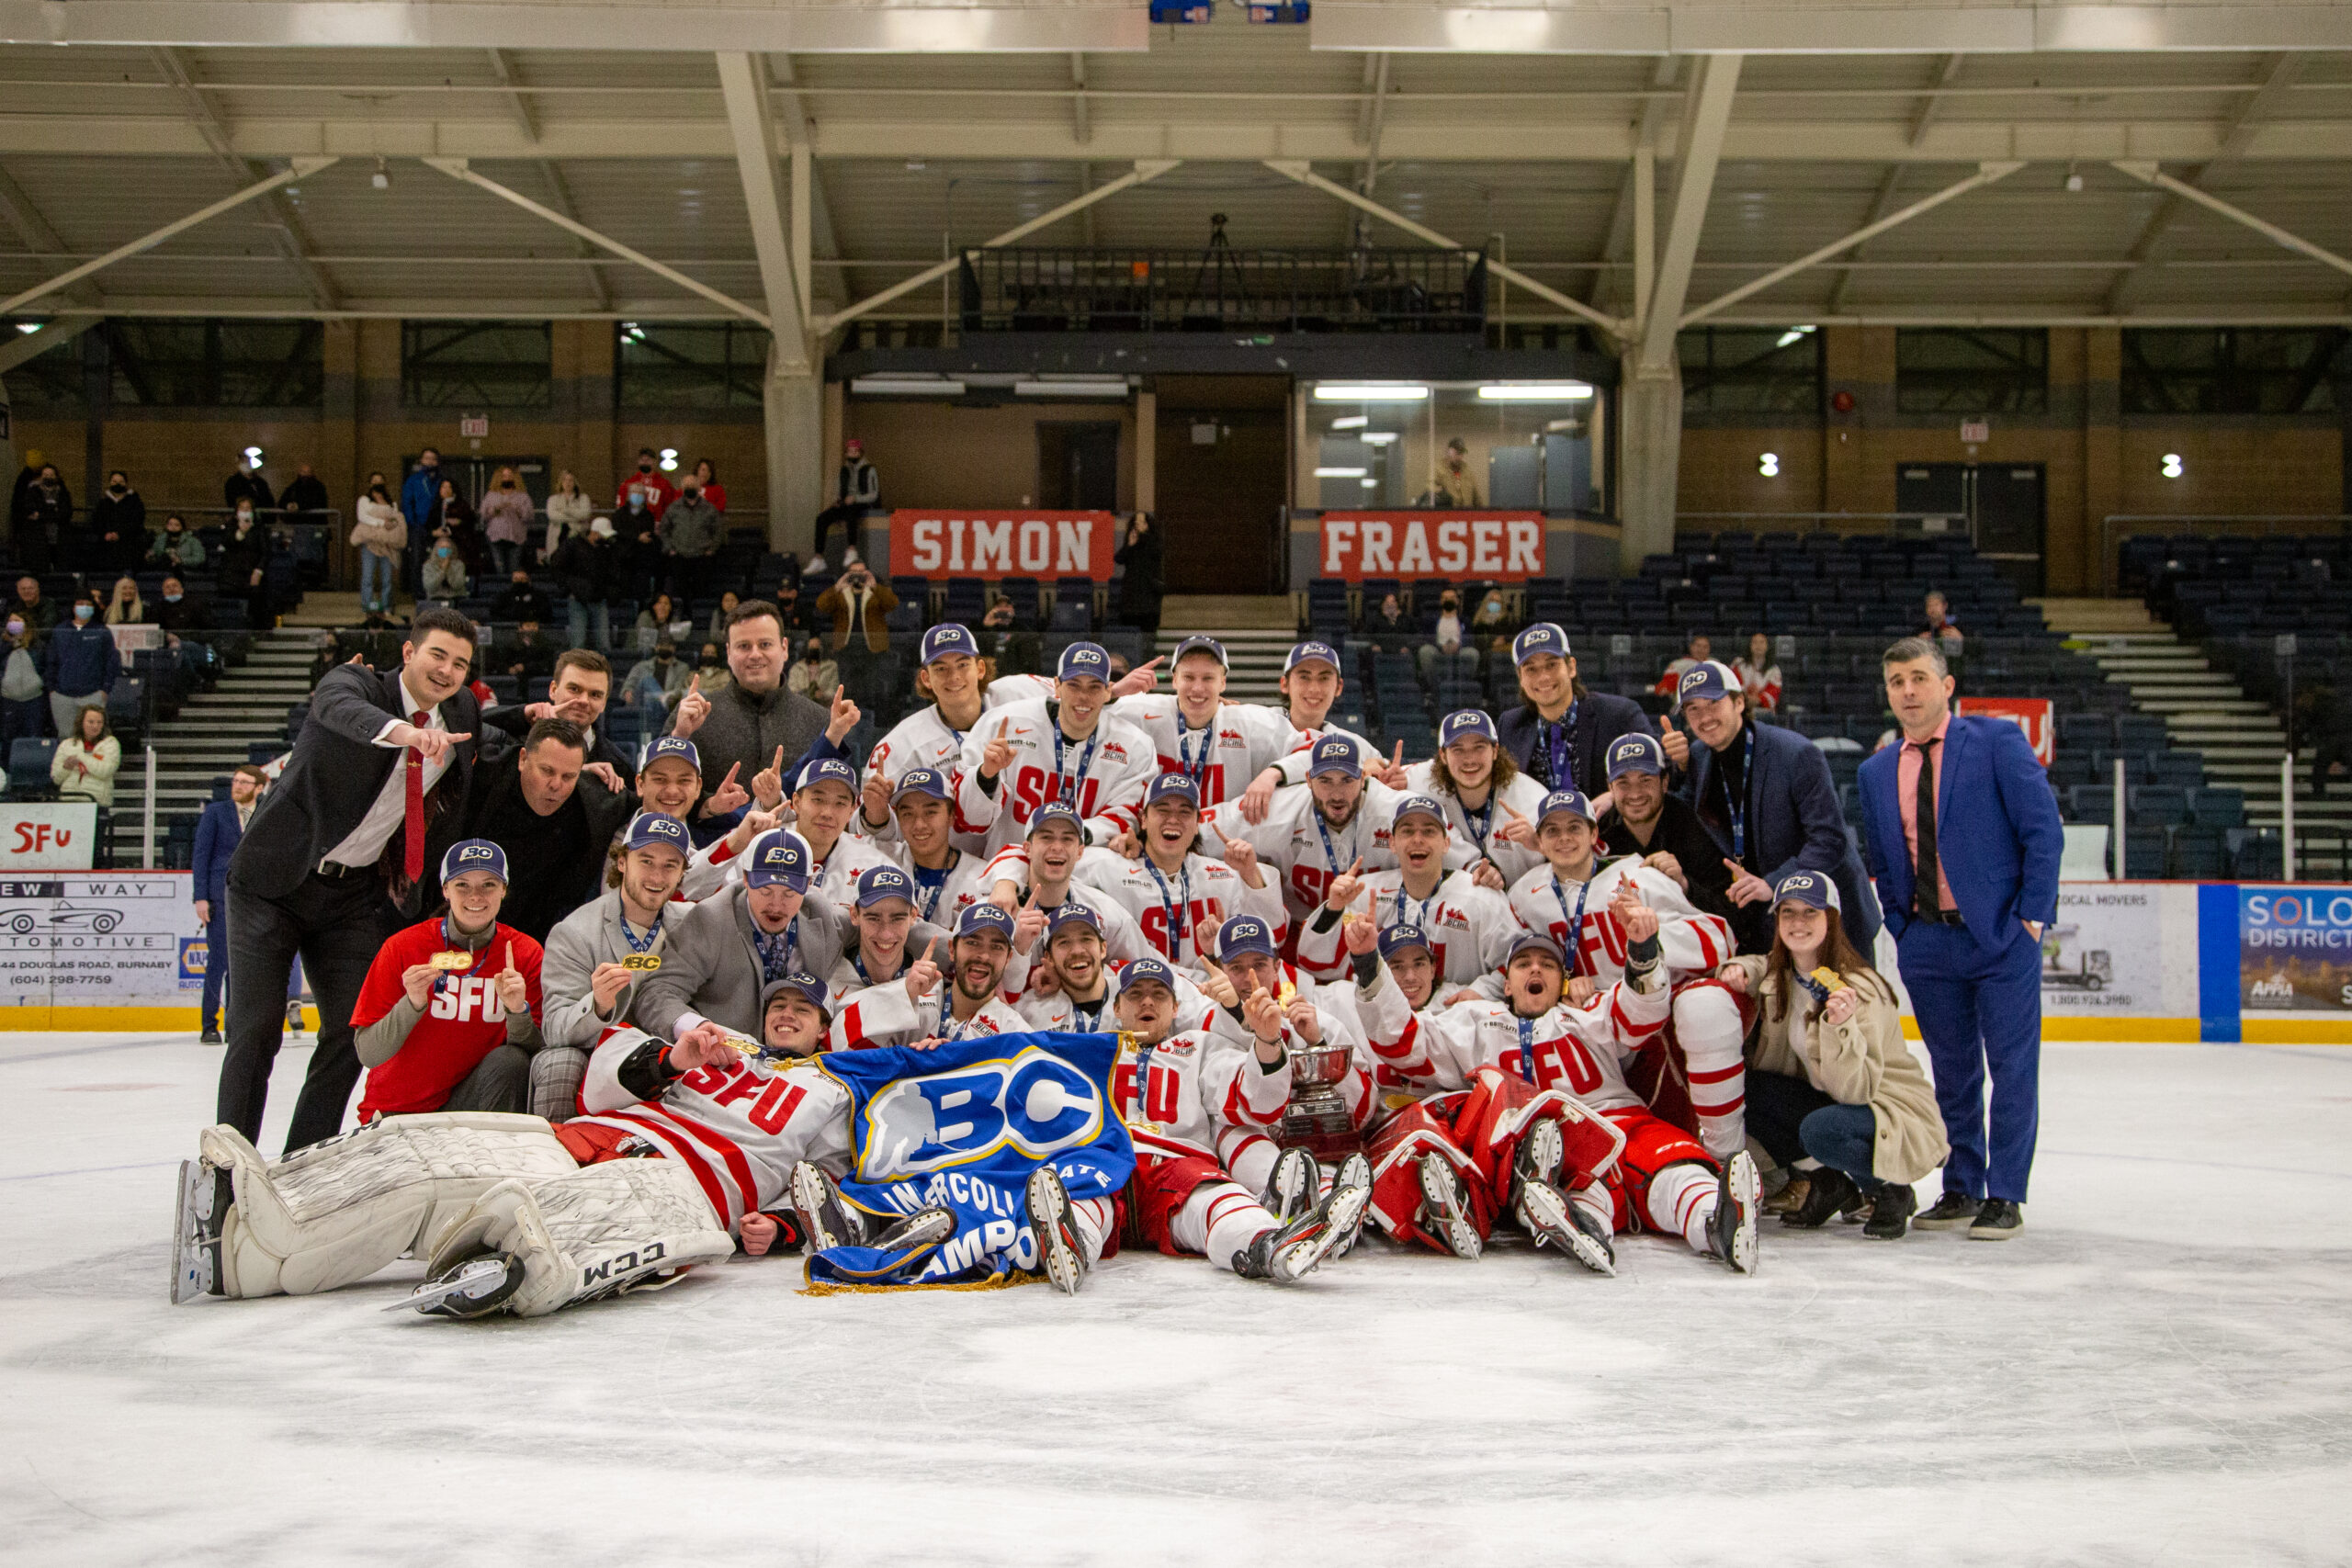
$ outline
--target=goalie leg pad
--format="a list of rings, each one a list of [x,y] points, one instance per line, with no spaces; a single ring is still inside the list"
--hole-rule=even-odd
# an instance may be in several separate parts
[[[692,1175],[669,1160],[631,1158],[575,1168],[564,1174],[509,1180],[492,1187],[451,1224],[435,1243],[428,1272],[437,1279],[472,1258],[494,1255],[520,1261],[523,1281],[501,1304],[515,1316],[541,1316],[568,1304],[673,1282],[678,1271],[695,1263],[718,1261],[732,1255],[734,1239],[718,1223]]]
[[[1453,1142],[1450,1111],[1467,1097],[1458,1094],[1432,1097],[1408,1109],[1379,1128],[1367,1149],[1372,1184],[1371,1215],[1376,1226],[1400,1243],[1419,1243],[1449,1255],[1454,1249],[1419,1223],[1424,1202],[1419,1165],[1423,1156],[1435,1156],[1449,1165],[1469,1184],[1478,1183],[1474,1164]]]

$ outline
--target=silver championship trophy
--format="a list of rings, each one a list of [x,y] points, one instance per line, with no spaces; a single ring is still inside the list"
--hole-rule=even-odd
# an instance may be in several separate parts
[[[1324,1162],[1335,1161],[1363,1149],[1363,1134],[1353,1125],[1340,1087],[1350,1063],[1350,1051],[1342,1045],[1298,1046],[1288,1052],[1293,1082],[1289,1101],[1273,1136],[1283,1147],[1303,1147]]]

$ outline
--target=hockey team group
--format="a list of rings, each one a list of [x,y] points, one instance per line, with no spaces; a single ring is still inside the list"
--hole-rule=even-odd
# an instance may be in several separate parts
[[[1366,1222],[1390,1243],[1474,1259],[1503,1230],[1605,1277],[1629,1232],[1679,1238],[1699,1261],[1754,1272],[1765,1203],[1758,1164],[1802,1167],[1781,1206],[1792,1224],[1861,1216],[1876,1237],[1905,1235],[1914,1181],[1943,1159],[1931,1091],[1903,1040],[1894,992],[1850,940],[1831,875],[1797,870],[1757,896],[1747,933],[1669,851],[1612,852],[1603,825],[1654,822],[1679,759],[1646,728],[1614,735],[1579,760],[1573,717],[1537,739],[1535,765],[1517,767],[1486,711],[1447,715],[1432,758],[1408,763],[1327,722],[1342,681],[1337,650],[1308,640],[1290,652],[1280,709],[1226,699],[1227,654],[1205,636],[1183,642],[1159,691],[1152,665],[1120,682],[1099,645],[1067,648],[1053,676],[991,677],[971,632],[950,623],[922,639],[922,707],[859,760],[820,743],[722,838],[691,832],[702,769],[691,739],[655,739],[639,760],[639,811],[611,846],[605,890],[537,942],[499,923],[507,852],[485,839],[452,844],[437,864],[444,910],[385,944],[353,1019],[367,1073],[357,1130],[267,1161],[234,1126],[211,1127],[182,1176],[174,1298],[307,1293],[362,1280],[403,1255],[427,1262],[412,1305],[439,1315],[537,1314],[582,1299],[672,1282],[693,1263],[854,1247],[898,1258],[946,1240],[960,1222],[948,1207],[885,1213],[843,1193],[856,1131],[838,1054],[1016,1033],[1116,1034],[1110,1093],[1135,1151],[1134,1179],[1115,1197],[1078,1196],[1040,1159],[1022,1192],[1036,1272],[1068,1292],[1123,1241],[1281,1283],[1351,1252]],[[529,1021],[528,1114],[472,1108],[459,1089]],[[1781,1119],[1805,1131],[1752,1143],[1747,1096],[1751,1064],[1768,1064],[1811,1098]],[[1564,662],[1566,634],[1542,626],[1521,635],[1518,660]]]

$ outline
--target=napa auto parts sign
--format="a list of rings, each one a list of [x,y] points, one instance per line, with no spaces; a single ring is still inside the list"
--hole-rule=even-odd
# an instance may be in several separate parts
[[[1110,579],[1118,541],[1117,518],[1104,511],[904,509],[892,513],[889,558],[891,573],[936,579],[1086,576],[1102,582]]]
[[[1318,575],[1359,581],[1366,578],[1428,579],[1456,581],[1467,579],[1518,581],[1544,575],[1545,520],[1535,513],[1417,511],[1413,512],[1327,512],[1321,514]]]

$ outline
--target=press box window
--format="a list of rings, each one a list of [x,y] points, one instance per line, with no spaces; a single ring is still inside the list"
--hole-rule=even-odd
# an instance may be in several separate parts
[[[546,321],[403,321],[401,331],[402,401],[411,408],[475,410],[546,408],[552,402],[552,328]]]
[[[1984,329],[1904,328],[1896,333],[1896,400],[1899,412],[1926,414],[2044,413],[2048,407],[2048,333],[2044,329]]]
[[[771,333],[748,322],[663,323],[624,321],[616,324],[616,406],[629,410],[757,408],[763,406],[763,389]]]

